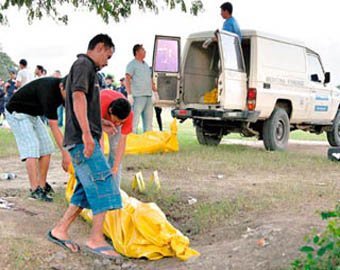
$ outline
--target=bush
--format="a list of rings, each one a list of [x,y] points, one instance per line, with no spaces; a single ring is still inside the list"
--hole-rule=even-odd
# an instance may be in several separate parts
[[[300,248],[300,251],[304,253],[305,257],[301,259],[296,259],[292,264],[292,268],[290,269],[297,270],[340,270],[340,204],[338,204],[334,211],[320,213],[323,220],[329,220],[326,228],[322,233],[318,233],[314,230],[307,236],[306,240],[306,244]]]

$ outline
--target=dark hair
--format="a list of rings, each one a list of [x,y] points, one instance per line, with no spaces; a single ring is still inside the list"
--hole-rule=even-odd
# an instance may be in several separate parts
[[[27,66],[27,61],[25,59],[21,59],[19,62],[19,64],[25,67]]]
[[[111,75],[107,75],[105,79],[108,79],[113,80],[113,76]]]
[[[231,3],[230,2],[226,2],[224,3],[219,7],[224,11],[228,10],[226,11],[228,11],[230,15],[232,15],[233,9],[233,7]]]
[[[60,81],[65,89],[66,85],[66,84],[68,76],[67,74],[66,77],[65,75],[62,79],[61,77],[61,81]]]
[[[119,98],[115,100],[109,105],[109,113],[116,116],[118,119],[123,120],[127,118],[131,111],[131,106],[128,100],[124,98]]]
[[[44,71],[44,69],[42,65],[37,65],[36,68],[42,72]]]
[[[16,69],[13,67],[12,67],[8,69],[8,72],[14,74],[16,74]]]
[[[112,40],[108,35],[104,34],[99,34],[97,35],[91,39],[88,45],[88,50],[93,50],[96,46],[96,45],[100,43],[104,43],[104,46],[108,48],[112,48],[114,49],[115,47]]]
[[[136,56],[136,52],[144,46],[141,44],[136,44],[135,46],[134,44],[133,51],[133,55]]]

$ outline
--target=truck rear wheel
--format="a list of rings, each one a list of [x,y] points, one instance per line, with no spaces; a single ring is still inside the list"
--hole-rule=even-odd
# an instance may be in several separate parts
[[[270,151],[283,150],[287,147],[290,130],[289,118],[287,113],[284,109],[280,108],[275,108],[270,117],[270,118],[265,121],[263,127],[263,140],[265,148]]]
[[[204,145],[217,146],[220,142],[222,138],[222,135],[217,133],[213,133],[205,130],[200,126],[197,125],[196,128],[196,136],[199,143],[200,144]]]
[[[340,111],[338,111],[335,118],[334,119],[331,131],[327,132],[327,139],[330,145],[333,146],[340,146]]]

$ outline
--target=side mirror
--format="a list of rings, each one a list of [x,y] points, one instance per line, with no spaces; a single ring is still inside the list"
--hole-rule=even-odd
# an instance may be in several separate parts
[[[319,79],[318,74],[312,74],[311,77],[311,81],[316,82],[321,82]]]
[[[325,75],[324,84],[330,83],[330,72],[326,72]]]

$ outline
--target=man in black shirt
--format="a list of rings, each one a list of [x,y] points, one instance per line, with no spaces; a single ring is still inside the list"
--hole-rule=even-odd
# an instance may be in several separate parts
[[[84,248],[89,252],[105,257],[112,258],[119,256],[105,240],[102,231],[105,215],[108,210],[118,209],[122,207],[122,202],[118,182],[114,180],[113,175],[100,147],[99,142],[102,135],[102,128],[111,135],[118,131],[111,122],[106,120],[101,121],[101,114],[99,94],[100,89],[98,80],[97,71],[106,66],[114,51],[114,45],[110,37],[100,33],[89,42],[87,53],[78,55],[78,59],[74,62],[69,73],[66,85],[66,119],[64,143],[65,147],[69,150],[77,179],[77,183],[68,208],[63,217],[53,229],[48,234],[48,239],[53,242],[69,249],[73,252],[79,251],[79,246],[69,239],[68,230],[72,223],[84,208],[92,209],[93,218],[92,230]]]
[[[63,159],[62,166],[66,172],[71,160],[69,154],[62,147],[63,136],[57,124],[57,110],[58,106],[64,103],[65,93],[62,79],[58,78],[47,77],[35,80],[25,85],[16,92],[14,94],[6,106],[6,118],[15,136],[20,155],[21,160],[26,162],[26,167],[31,187],[31,198],[47,201],[53,201],[49,194],[53,193],[53,190],[46,180],[51,155],[54,151],[54,144],[40,118],[40,116],[45,116],[49,121],[49,125],[51,129],[58,146],[62,152]]]

